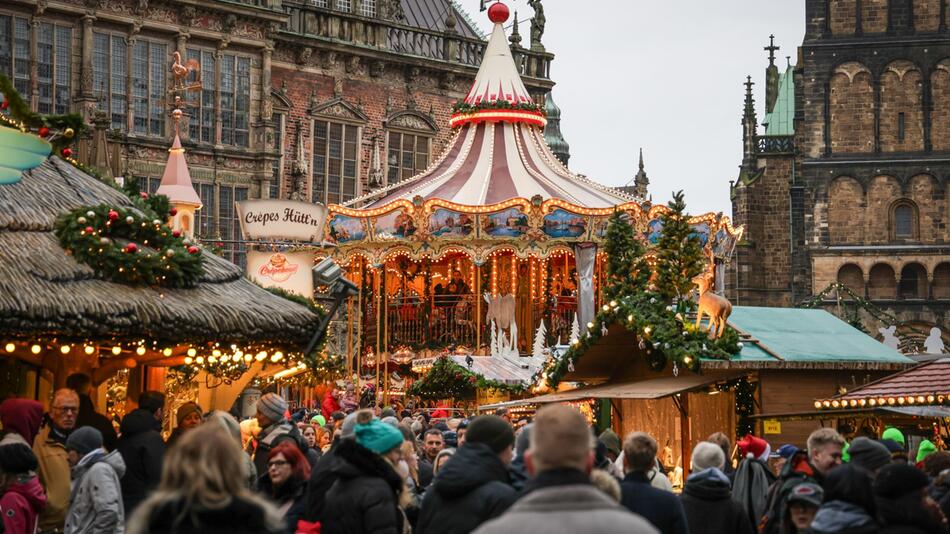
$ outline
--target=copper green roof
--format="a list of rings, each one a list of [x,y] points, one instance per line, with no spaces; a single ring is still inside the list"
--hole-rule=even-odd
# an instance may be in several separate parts
[[[789,136],[794,135],[794,126],[793,122],[795,111],[795,93],[793,74],[793,67],[789,66],[785,72],[780,75],[778,93],[775,104],[771,112],[767,113],[762,121],[766,126],[765,136]]]
[[[744,339],[740,354],[731,359],[732,363],[749,363],[762,362],[804,364],[879,364],[890,365],[911,364],[913,361],[824,310],[810,309],[735,306],[728,320],[729,324],[738,330]]]

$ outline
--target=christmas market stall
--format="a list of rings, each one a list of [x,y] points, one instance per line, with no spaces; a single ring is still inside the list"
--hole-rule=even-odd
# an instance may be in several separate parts
[[[124,191],[78,166],[67,143],[56,142],[80,136],[81,119],[63,129],[64,117],[41,116],[28,112],[7,79],[0,78],[5,99],[0,111],[0,155],[6,184],[0,186],[0,356],[0,388],[4,393],[46,400],[51,389],[63,386],[68,375],[79,372],[91,376],[103,403],[108,389],[116,408],[126,393],[133,400],[145,388],[198,399],[204,408],[229,408],[236,394],[224,395],[225,386],[238,384],[266,366],[281,369],[309,361],[300,353],[319,321],[317,313],[250,283],[237,266],[210,253],[190,236],[193,218],[182,218],[200,208],[200,200],[189,205],[182,189],[172,188],[170,196],[140,194],[131,186]],[[191,184],[177,134],[170,152],[163,186]]]
[[[501,25],[508,19],[508,8],[497,2],[488,9],[494,27],[471,91],[455,106],[450,124],[456,131],[438,158],[419,174],[388,185],[342,205],[328,205],[327,239],[335,244],[332,254],[360,289],[353,311],[360,321],[354,366],[382,365],[384,370],[394,363],[470,356],[476,361],[469,369],[483,380],[499,380],[480,373],[479,369],[512,367],[536,372],[542,360],[535,348],[569,342],[594,315],[596,308],[605,302],[604,279],[608,259],[602,249],[609,218],[617,212],[649,249],[651,262],[668,206],[655,206],[571,172],[553,154],[544,139],[545,112],[542,103],[525,89]],[[732,227],[728,217],[712,213],[683,219],[699,242],[707,246],[709,258],[726,258],[742,232]],[[390,147],[389,160],[414,157],[414,150]],[[487,366],[477,362],[488,357],[508,359],[508,363]],[[436,365],[412,365],[418,369],[436,369]]]

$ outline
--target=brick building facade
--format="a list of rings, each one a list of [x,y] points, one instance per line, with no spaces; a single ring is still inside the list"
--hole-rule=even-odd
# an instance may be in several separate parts
[[[737,305],[795,306],[839,282],[895,318],[904,351],[918,351],[933,325],[941,328],[945,342],[950,346],[950,194],[950,37],[946,3],[940,0],[805,0],[806,34],[797,54],[797,64],[779,73],[772,48],[766,76],[766,106],[761,129],[757,119],[749,79],[743,116],[744,152],[739,176],[731,187],[734,221],[746,228],[726,281],[727,296]],[[866,312],[870,307],[848,306],[855,299],[844,291],[830,291],[824,302],[829,308],[854,312],[874,335],[889,321]]]
[[[485,44],[479,32],[452,0],[8,0],[0,8],[0,73],[10,76],[34,109],[43,113],[77,111],[107,130],[108,150],[93,150],[92,135],[79,143],[78,157],[117,176],[138,180],[144,190],[157,189],[173,134],[171,55],[178,51],[182,65],[193,59],[200,64],[201,90],[186,93],[181,135],[195,187],[203,202],[196,227],[200,238],[224,242],[226,256],[240,264],[243,260],[238,227],[232,202],[247,198],[289,198],[318,202],[343,202],[424,169],[449,136],[448,120],[452,105],[470,89]],[[541,100],[553,85],[549,78],[551,56],[537,40],[523,47],[516,27],[509,41],[529,91]],[[187,81],[194,84],[200,74],[192,71]]]

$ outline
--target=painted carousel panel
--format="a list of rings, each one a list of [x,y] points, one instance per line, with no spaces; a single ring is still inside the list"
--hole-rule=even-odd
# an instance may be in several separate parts
[[[344,215],[335,215],[331,220],[329,224],[329,236],[331,240],[341,245],[345,243],[364,240],[367,236],[364,221],[361,219]]]
[[[558,208],[543,217],[543,231],[548,237],[555,238],[580,238],[586,236],[589,225],[589,221],[587,217],[569,212],[563,209]]]
[[[443,208],[438,208],[433,211],[429,218],[428,227],[429,234],[433,237],[440,238],[464,238],[472,235],[475,228],[475,216],[470,214],[463,213]]]
[[[529,229],[528,216],[518,208],[510,208],[501,211],[487,214],[480,216],[482,237],[503,238],[518,238],[525,234]]]
[[[374,234],[374,239],[379,240],[405,239],[415,234],[416,230],[415,223],[410,215],[404,210],[399,209],[379,217],[373,222]]]

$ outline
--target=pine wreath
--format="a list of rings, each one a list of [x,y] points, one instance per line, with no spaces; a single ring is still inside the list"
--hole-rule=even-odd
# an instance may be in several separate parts
[[[203,272],[203,260],[200,249],[177,231],[173,231],[159,219],[150,219],[137,210],[103,205],[78,208],[60,216],[57,221],[55,231],[62,247],[78,261],[90,267],[101,277],[110,281],[136,285],[157,285],[171,287],[190,287],[195,285]]]

